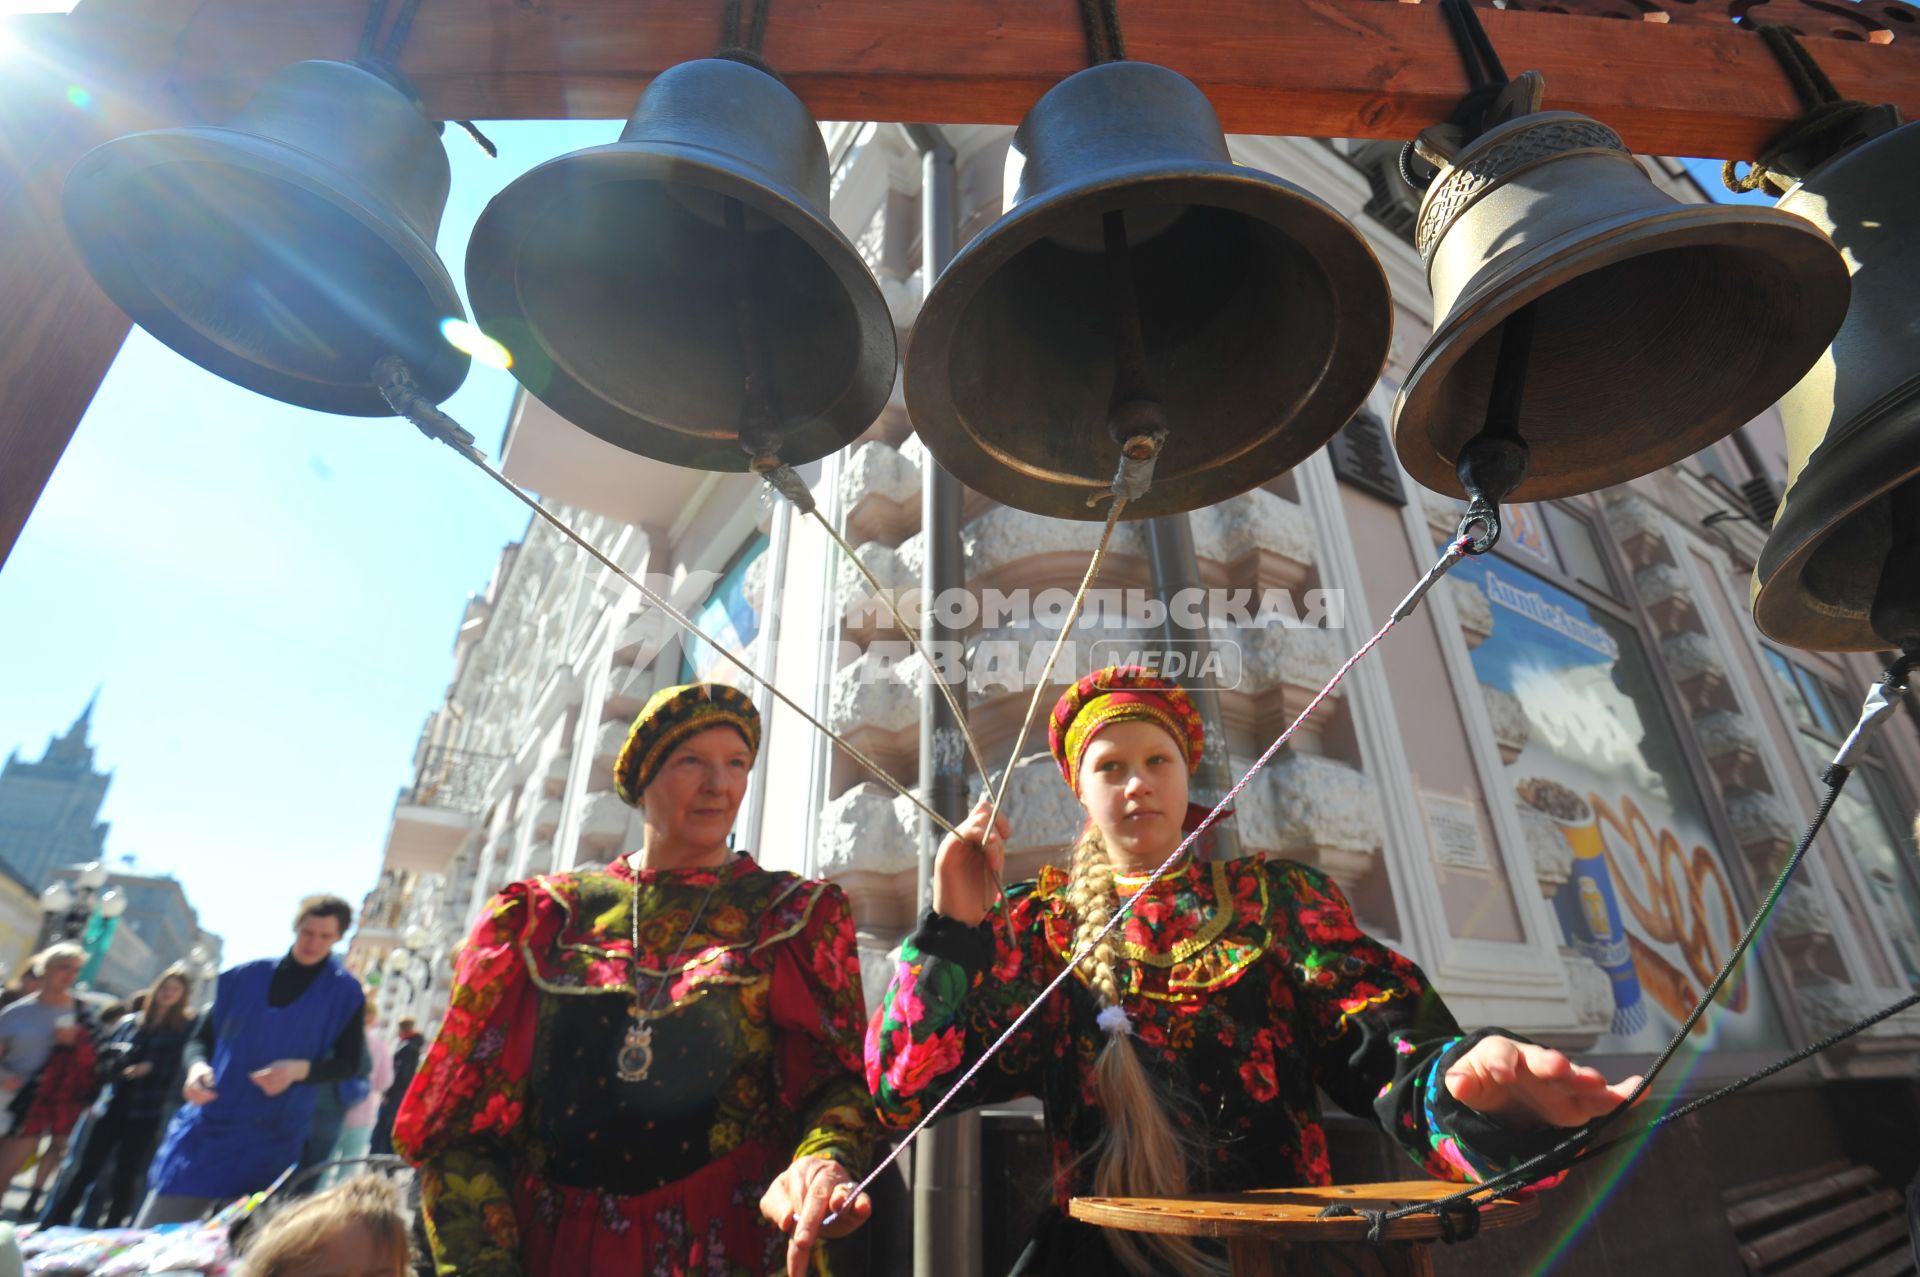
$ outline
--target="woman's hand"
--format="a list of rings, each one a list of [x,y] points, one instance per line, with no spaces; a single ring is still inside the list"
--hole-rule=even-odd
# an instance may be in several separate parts
[[[997,816],[991,836],[987,830],[987,819],[992,803],[985,797],[958,827],[958,836],[950,833],[942,842],[937,853],[932,905],[936,912],[967,925],[979,925],[998,896],[990,894],[988,874],[998,883],[1005,867],[1005,840],[1011,832],[1005,815]]]
[[[1560,1051],[1496,1036],[1482,1039],[1448,1070],[1444,1081],[1453,1098],[1487,1116],[1517,1128],[1545,1125],[1561,1127],[1576,1127],[1606,1112],[1625,1099],[1640,1082],[1638,1075],[1611,1086],[1597,1069],[1576,1064]]]
[[[814,1247],[822,1238],[837,1238],[855,1231],[871,1214],[871,1201],[864,1193],[847,1206],[855,1181],[841,1164],[827,1157],[808,1156],[798,1158],[770,1184],[760,1204],[763,1215],[788,1237],[787,1277],[805,1277]],[[827,1215],[841,1212],[831,1227],[822,1230],[821,1224]]]

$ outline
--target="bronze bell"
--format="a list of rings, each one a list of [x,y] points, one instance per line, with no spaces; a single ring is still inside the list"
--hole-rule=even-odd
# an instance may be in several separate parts
[[[1232,163],[1212,105],[1197,87],[1169,69],[1141,62],[1112,62],[1079,72],[1050,89],[1026,116],[1012,143],[1025,162],[1012,208],[955,256],[928,297],[909,340],[904,383],[910,416],[932,454],[965,484],[1008,505],[1065,519],[1104,519],[1107,511],[1087,498],[1108,489],[1121,453],[1108,421],[1116,412],[1117,347],[1137,314],[1135,372],[1157,398],[1168,430],[1148,494],[1126,507],[1125,518],[1148,518],[1220,502],[1289,469],[1326,443],[1361,405],[1384,365],[1393,319],[1386,280],[1365,239],[1322,200],[1280,178]],[[1117,263],[1108,234],[1123,240]]]
[[[68,176],[62,203],[70,234],[94,278],[131,319],[180,354],[226,380],[275,399],[326,412],[363,416],[393,415],[371,378],[374,362],[391,353],[407,361],[423,394],[436,403],[451,395],[465,377],[469,359],[441,338],[441,323],[464,315],[454,284],[432,247],[449,189],[451,171],[436,128],[409,95],[363,67],[332,61],[306,61],[277,71],[226,127],[191,126],[127,135],[83,155]]]
[[[571,422],[622,448],[671,463],[713,471],[743,471],[753,450],[796,465],[840,449],[871,426],[893,389],[898,349],[891,314],[869,269],[829,216],[829,166],[819,127],[800,100],[773,76],[733,60],[703,59],[673,66],[652,81],[617,142],[551,160],[514,181],[487,206],[470,239],[466,275],[478,325],[512,352],[514,373],[530,392]]]
[[[1881,134],[1815,168],[1779,202],[1779,208],[1810,220],[1837,243],[1854,278],[1851,308],[1834,343],[1781,402],[1789,452],[1787,493],[1759,558],[1754,580],[1753,612],[1759,630],[1780,642],[1808,650],[1872,650],[1896,646],[1904,636],[1887,609],[1904,607],[1909,627],[1920,605],[1920,430],[1920,223],[1913,211],[1920,198],[1920,122]],[[1883,593],[1876,618],[1876,590]]]
[[[1528,475],[1509,499],[1536,502],[1615,485],[1681,460],[1729,434],[1769,406],[1813,364],[1845,315],[1849,288],[1841,256],[1817,228],[1790,213],[1743,205],[1683,204],[1659,190],[1613,130],[1582,114],[1549,111],[1519,116],[1468,142],[1433,182],[1421,203],[1415,242],[1427,263],[1437,323],[1396,399],[1394,442],[1403,465],[1420,483],[1445,494],[1466,496],[1455,469],[1463,445],[1485,426],[1503,322],[1531,302],[1534,316],[1531,350],[1520,385],[1519,433],[1531,451]]]

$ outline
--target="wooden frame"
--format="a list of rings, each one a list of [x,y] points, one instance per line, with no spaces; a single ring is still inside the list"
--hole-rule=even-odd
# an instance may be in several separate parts
[[[0,559],[10,547],[128,328],[75,261],[58,223],[56,194],[67,167],[92,144],[138,127],[224,119],[278,67],[306,57],[351,57],[369,8],[366,0],[83,0],[71,14],[12,20],[0,28],[16,49],[0,82],[0,258],[0,346]],[[1732,25],[1731,13],[1801,25],[1824,68],[1843,94],[1893,103],[1920,119],[1920,23],[1910,33],[1898,0],[1871,0],[1888,21],[1830,17],[1816,0],[1716,0],[1668,15],[1654,0],[1558,0],[1572,14],[1505,9],[1483,8],[1483,20],[1508,69],[1544,72],[1550,105],[1600,116],[1643,153],[1749,156],[1797,114],[1800,106],[1759,38]],[[1210,94],[1229,133],[1405,138],[1447,115],[1466,87],[1462,63],[1436,4],[1371,0],[1121,0],[1128,53],[1181,70]],[[1051,84],[1085,65],[1076,0],[772,0],[764,52],[819,118],[1014,124]],[[722,0],[425,0],[400,58],[435,115],[451,119],[624,117],[652,74],[715,49]]]

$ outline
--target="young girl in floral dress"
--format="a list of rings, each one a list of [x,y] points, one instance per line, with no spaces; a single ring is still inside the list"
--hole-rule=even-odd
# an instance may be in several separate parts
[[[1634,1080],[1610,1087],[1598,1072],[1493,1029],[1464,1035],[1416,965],[1361,933],[1339,888],[1313,868],[1259,857],[1209,862],[1188,852],[976,1077],[956,1108],[1032,1094],[1041,1098],[1053,1151],[1054,1203],[1013,1272],[1020,1277],[1225,1272],[1219,1253],[1189,1239],[1099,1230],[1065,1216],[1074,1194],[1157,1197],[1330,1182],[1316,1089],[1391,1132],[1434,1177],[1476,1180],[1539,1148],[1547,1127],[1579,1124],[1614,1105]],[[933,908],[909,940],[867,1040],[867,1071],[884,1125],[910,1127],[1134,894],[1206,812],[1187,805],[1187,777],[1201,756],[1202,724],[1178,686],[1129,666],[1089,674],[1059,700],[1050,723],[1050,748],[1089,817],[1068,872],[1052,867],[1007,891],[1005,915],[989,914],[988,869],[997,882],[1008,824],[989,830],[985,803],[939,849]]]

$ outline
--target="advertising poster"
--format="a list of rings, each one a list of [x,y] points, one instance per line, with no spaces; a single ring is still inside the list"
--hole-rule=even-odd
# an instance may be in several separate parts
[[[1520,567],[1486,555],[1461,566],[1456,574],[1486,594],[1492,606],[1493,631],[1471,654],[1479,682],[1513,697],[1526,719],[1525,744],[1507,759],[1504,781],[1513,801],[1552,822],[1572,853],[1572,871],[1551,902],[1562,942],[1596,964],[1610,980],[1614,1003],[1611,1031],[1595,1044],[1598,1051],[1651,1051],[1670,1037],[1736,942],[1746,919],[1730,888],[1738,866],[1717,846],[1680,752],[1674,726],[1656,692],[1651,667],[1634,630]],[[1696,1031],[1695,1046],[1734,1050],[1776,1048],[1785,1042],[1761,973],[1749,963]]]

